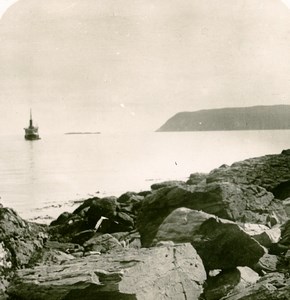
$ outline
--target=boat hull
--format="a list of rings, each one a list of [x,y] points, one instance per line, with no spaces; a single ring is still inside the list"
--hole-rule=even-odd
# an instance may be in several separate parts
[[[41,138],[39,136],[35,135],[28,135],[26,136],[25,134],[25,140],[38,140]]]

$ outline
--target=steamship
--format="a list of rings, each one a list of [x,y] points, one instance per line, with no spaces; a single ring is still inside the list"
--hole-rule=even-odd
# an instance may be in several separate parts
[[[30,109],[30,116],[29,127],[25,128],[24,127],[25,133],[25,139],[28,140],[36,140],[40,139],[38,131],[38,127],[37,126],[33,126],[32,113]]]

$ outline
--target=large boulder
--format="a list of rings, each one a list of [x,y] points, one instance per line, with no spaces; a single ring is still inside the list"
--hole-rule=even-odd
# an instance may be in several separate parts
[[[179,208],[172,212],[164,221],[159,228],[153,241],[154,245],[160,241],[172,241],[177,243],[184,242],[191,242],[203,261],[204,265],[207,270],[222,269],[231,269],[240,266],[254,266],[263,255],[265,251],[262,246],[247,234],[235,223],[227,220],[221,219],[203,212],[191,210],[186,208]]]
[[[193,247],[189,244],[182,244],[169,247],[160,247],[149,249],[128,249],[99,256],[90,256],[79,259],[66,261],[62,264],[47,266],[43,265],[28,269],[19,270],[15,279],[10,286],[8,292],[11,298],[24,300],[89,299],[146,299],[191,300],[198,299],[203,290],[203,285],[206,279],[206,274],[201,260]]]
[[[117,198],[115,197],[107,197],[99,199],[98,199],[92,202],[88,210],[87,215],[89,228],[94,228],[99,219],[103,216],[109,219],[113,219],[114,218],[116,214],[117,204]]]
[[[175,209],[181,207],[185,207],[196,210],[201,210],[208,213],[213,214],[221,218],[244,223],[246,222],[253,223],[265,224],[269,223],[269,215],[274,213],[279,219],[281,223],[287,218],[281,202],[275,200],[273,194],[268,192],[263,188],[258,186],[252,185],[247,186],[224,182],[218,182],[205,185],[165,187],[157,190],[142,201],[142,205],[137,216],[137,227],[141,234],[142,238],[142,244],[145,246],[150,246],[158,228],[165,218]]]
[[[46,227],[38,224],[28,222],[24,220],[13,210],[9,208],[0,208],[0,240],[3,248],[8,254],[4,256],[9,258],[13,267],[18,268],[27,265],[30,261],[33,253],[43,247],[43,239],[46,235]]]
[[[6,299],[5,292],[14,270],[28,265],[33,262],[34,254],[42,249],[44,242],[44,238],[46,238],[46,227],[28,222],[24,220],[13,210],[8,208],[3,208],[1,205],[0,210],[0,299]]]

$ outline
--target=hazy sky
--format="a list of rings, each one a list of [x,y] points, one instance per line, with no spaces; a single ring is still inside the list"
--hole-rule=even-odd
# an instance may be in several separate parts
[[[267,0],[111,0],[102,1],[97,0],[20,0],[7,10],[0,21],[0,132],[21,132],[28,121],[30,106],[41,132],[84,130],[117,131],[128,130],[154,130],[161,126],[168,118],[178,112],[220,107],[281,104],[290,104],[290,18],[289,1]],[[15,1],[1,0],[0,17],[6,5]]]

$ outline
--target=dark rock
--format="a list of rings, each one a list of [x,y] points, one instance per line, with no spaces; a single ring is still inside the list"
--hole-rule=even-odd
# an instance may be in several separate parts
[[[290,247],[290,220],[289,220],[281,226],[281,237],[279,241],[279,244],[284,245]]]
[[[68,212],[63,212],[57,219],[51,222],[50,226],[53,226],[62,225],[68,222],[68,220],[72,218],[73,216],[73,214]]]
[[[117,223],[118,223],[121,228],[119,228],[119,231],[130,231],[134,229],[134,219],[128,214],[124,212],[118,212],[115,219]]]
[[[118,205],[117,210],[119,212],[123,212],[129,215],[130,215],[131,218],[135,219],[135,217],[139,209],[144,198],[144,196],[142,196],[133,192],[127,192],[119,197],[117,200]]]
[[[106,197],[104,198],[99,199],[92,201],[92,202],[87,213],[88,220],[88,224],[91,230],[92,229],[93,229],[98,221],[102,216],[113,220],[116,214],[117,202],[117,198],[115,197]]]
[[[279,243],[274,243],[270,245],[269,250],[269,254],[276,255],[281,255],[286,253],[289,248],[289,247]]]
[[[142,191],[137,194],[140,196],[141,196],[145,197],[151,194],[153,192],[151,191]]]
[[[127,192],[118,198],[114,197],[110,197],[100,198],[96,197],[85,200],[73,213],[64,213],[60,215],[56,221],[52,222],[49,229],[51,240],[56,240],[62,242],[73,242],[82,244],[93,236],[96,230],[101,233],[109,233],[125,231],[128,232],[135,229],[135,220],[143,199],[145,197],[133,192]]]
[[[287,150],[282,150],[281,154],[286,155],[290,155],[290,149],[285,149]]]
[[[192,173],[194,174],[190,174],[190,176],[187,182],[186,183],[190,185],[196,185],[206,181],[206,178],[208,174],[202,173]]]
[[[160,241],[172,241],[176,243],[185,242],[191,242],[203,261],[204,265],[207,270],[220,269],[231,269],[240,266],[254,266],[265,253],[264,249],[253,239],[247,234],[236,224],[227,220],[220,219],[214,216],[198,211],[191,210],[186,208],[179,208],[172,212],[159,227],[154,241],[154,245]]]
[[[88,240],[94,236],[95,234],[95,230],[91,229],[89,230],[82,231],[78,233],[77,233],[72,237],[71,241],[72,243],[76,243],[82,245]]]
[[[156,190],[166,187],[185,186],[183,185],[187,184],[183,181],[164,181],[166,182],[156,183],[152,185],[151,184],[151,188],[153,191]]]
[[[73,214],[78,214],[83,215],[83,211],[85,210],[86,211],[89,209],[92,204],[100,199],[99,197],[92,197],[94,198],[90,198],[84,201],[83,202],[81,205],[74,210]]]
[[[117,299],[161,299],[165,297],[170,300],[181,299],[197,299],[202,292],[202,286],[206,278],[206,274],[201,261],[193,247],[189,244],[182,244],[169,247],[161,247],[150,249],[126,249],[116,252],[99,256],[90,256],[68,261],[61,264],[37,266],[31,269],[18,270],[16,277],[10,286],[8,293],[12,299],[31,300],[86,299],[108,299],[101,297],[106,296]]]
[[[278,242],[281,235],[281,233],[280,228],[276,227],[277,228],[272,228],[264,231],[258,234],[252,235],[252,237],[256,240],[263,246],[267,248],[269,248],[273,243],[277,243]]]
[[[143,200],[144,198],[145,197],[141,195],[134,192],[127,192],[123,194],[117,199],[118,204],[119,203],[123,203],[128,205],[129,204],[134,204]]]
[[[58,225],[50,225],[49,228],[50,239],[52,240],[56,240],[62,242],[70,242],[74,236],[83,231],[87,230],[89,226],[88,225],[87,219],[75,214],[74,214],[67,219],[62,224]]]
[[[22,219],[14,210],[7,208],[0,208],[0,240],[5,250],[10,258],[13,267],[20,267],[24,266],[28,264],[31,257],[34,252],[42,248],[43,244],[43,240],[40,237],[40,233],[45,233],[47,227],[36,224],[28,222]]]
[[[264,253],[264,249],[255,241],[239,228],[236,224],[226,223],[222,223],[218,220],[212,218],[202,224],[198,234],[205,237],[204,240],[199,240],[198,237],[194,238],[193,242],[207,269],[225,269],[232,268],[235,266],[247,266],[251,267],[255,265],[259,259]]]
[[[47,236],[46,231],[46,226],[39,225],[25,221],[13,210],[8,208],[4,208],[1,204],[0,211],[0,299],[6,299],[5,291],[12,277],[14,270],[28,265],[33,262],[33,255],[42,249],[45,237]]]
[[[136,209],[135,204],[137,204],[144,198],[135,194],[128,194],[121,196],[121,203],[117,202],[117,197],[94,198],[88,199],[70,215],[62,215],[59,217],[57,222],[53,222],[50,227],[49,230],[52,240],[57,240],[61,242],[69,242],[73,241],[81,244],[85,242],[86,237],[91,238],[85,234],[91,235],[88,232],[97,231],[103,233],[108,233],[124,231],[131,231],[135,226],[135,217]],[[81,232],[86,232],[86,233],[81,234]]]
[[[235,291],[244,289],[248,285],[256,283],[259,279],[259,275],[248,267],[238,267],[238,268],[231,270],[224,271],[217,275],[213,277],[209,277],[206,282],[206,287],[203,296],[206,300],[219,300],[221,299],[234,289],[237,290]]]

